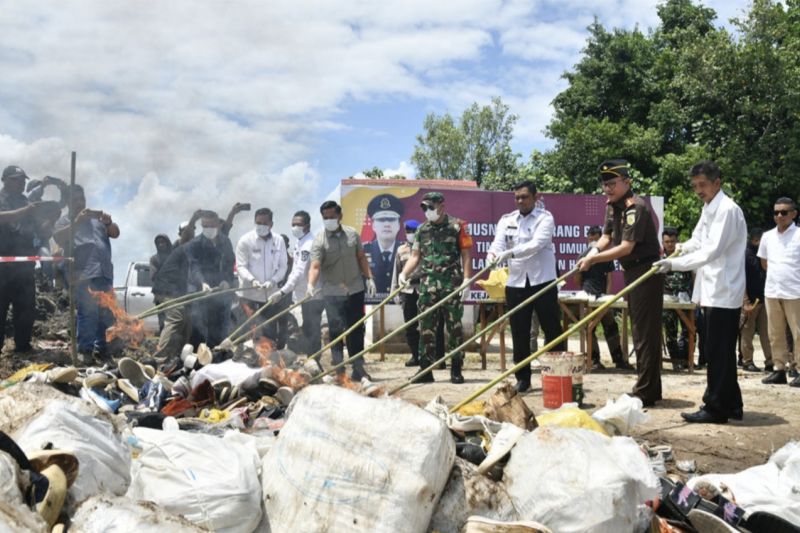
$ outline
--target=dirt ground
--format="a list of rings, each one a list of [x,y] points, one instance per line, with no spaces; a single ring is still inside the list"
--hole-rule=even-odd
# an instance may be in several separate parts
[[[695,459],[698,473],[731,473],[765,462],[773,452],[789,441],[800,438],[800,410],[798,404],[800,389],[781,385],[764,386],[760,381],[766,374],[739,371],[739,384],[742,390],[745,414],[742,421],[732,421],[724,425],[686,424],[680,416],[681,412],[694,411],[699,407],[706,383],[705,371],[675,373],[665,363],[662,375],[664,400],[655,407],[647,409],[650,419],[634,430],[631,436],[655,444],[668,444],[672,446],[676,460]],[[466,383],[459,385],[449,384],[449,370],[434,371],[436,383],[410,386],[399,393],[400,397],[417,402],[426,402],[440,394],[449,405],[453,405],[500,373],[499,348],[496,344],[488,355],[488,370],[480,370],[480,355],[468,352],[464,373]],[[635,380],[635,373],[608,369],[586,375],[584,379],[585,409],[590,412],[605,405],[607,399],[613,399],[631,390]],[[367,369],[375,381],[392,387],[413,374],[412,370],[403,366],[408,354],[387,354],[385,362],[380,362],[378,354],[368,357]],[[525,400],[535,413],[544,412],[540,378],[534,361],[533,391],[524,395]],[[763,355],[756,339],[756,364],[763,368]],[[601,359],[606,366],[611,366],[610,356],[604,351]],[[576,338],[570,341],[570,349],[578,351],[578,342]],[[670,472],[675,471],[675,463],[667,465]],[[511,364],[511,353],[506,357]]]

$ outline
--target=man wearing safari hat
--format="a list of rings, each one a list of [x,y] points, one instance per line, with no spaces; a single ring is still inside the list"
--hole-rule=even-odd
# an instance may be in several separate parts
[[[607,160],[599,166],[599,171],[602,189],[607,198],[607,208],[603,235],[585,257],[579,260],[578,265],[583,272],[587,271],[593,264],[618,260],[623,269],[625,283],[629,285],[648,272],[654,263],[659,260],[660,248],[656,223],[649,205],[631,191],[630,167],[626,159]],[[661,330],[664,278],[663,274],[655,274],[628,294],[628,305],[632,323],[632,335],[637,358],[638,380],[631,394],[640,398],[645,406],[651,406],[662,399],[661,366],[662,335]]]
[[[419,289],[418,310],[420,314],[442,300],[461,285],[465,278],[471,277],[470,253],[473,241],[467,232],[465,222],[446,213],[443,194],[439,192],[428,192],[423,197],[421,205],[427,220],[418,227],[410,258],[399,276],[400,284],[404,284],[420,264],[421,274]],[[470,288],[465,288],[461,298],[453,297],[441,307],[448,336],[448,351],[452,351],[464,342],[461,324],[463,313],[463,301],[468,294]],[[419,359],[421,368],[426,368],[434,362],[435,344],[435,317],[431,313],[420,320],[421,335],[420,340]],[[463,384],[464,380],[462,373],[463,351],[452,357],[450,382]],[[430,372],[418,378],[416,382],[431,382],[435,380]]]
[[[368,204],[367,211],[372,223],[372,227],[376,236],[374,240],[364,244],[364,251],[368,259],[371,271],[375,280],[378,298],[384,297],[389,291],[391,283],[394,261],[397,250],[401,242],[396,239],[400,229],[400,220],[404,212],[404,206],[398,198],[390,194],[381,194],[374,197]]]

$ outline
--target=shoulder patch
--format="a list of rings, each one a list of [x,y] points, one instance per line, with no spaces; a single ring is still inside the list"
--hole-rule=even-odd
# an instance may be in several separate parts
[[[636,210],[634,209],[628,209],[625,213],[625,221],[626,225],[631,226],[636,222]]]

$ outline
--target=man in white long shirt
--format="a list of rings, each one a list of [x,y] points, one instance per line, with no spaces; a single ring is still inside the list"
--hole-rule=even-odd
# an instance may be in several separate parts
[[[487,261],[506,260],[509,266],[509,275],[505,289],[507,306],[510,310],[556,279],[555,249],[552,240],[555,225],[552,214],[542,207],[537,206],[538,195],[536,185],[531,181],[524,181],[514,187],[515,201],[518,209],[503,216],[498,223],[495,238],[487,254]],[[547,343],[562,334],[557,288],[554,287],[510,317],[513,343],[513,357],[516,364],[530,356],[530,338],[531,322],[534,311],[538,317]],[[531,370],[529,365],[516,373],[516,388],[520,393],[530,389]],[[554,350],[564,350],[563,344]]]
[[[310,231],[310,216],[308,212],[302,210],[294,213],[291,224],[292,234],[297,240],[293,250],[293,264],[292,269],[283,287],[269,298],[269,303],[273,305],[278,303],[284,296],[291,293],[293,302],[301,301],[306,297],[310,262],[311,248],[315,237]],[[306,352],[309,356],[319,350],[321,346],[321,316],[324,309],[324,302],[321,297],[317,296],[301,304],[302,322],[302,329]]]
[[[739,206],[721,190],[721,172],[714,162],[704,161],[693,166],[690,172],[693,190],[705,204],[698,222],[689,241],[678,247],[683,256],[672,259],[664,259],[654,264],[663,272],[697,270],[692,300],[702,308],[706,338],[707,387],[703,397],[704,404],[696,413],[681,413],[686,422],[699,423],[726,423],[729,418],[741,419],[743,415],[742,396],[737,379],[736,349],[740,314],[745,292],[745,251],[747,240],[746,222]]]
[[[764,291],[769,337],[774,363],[774,371],[761,381],[766,384],[787,384],[786,370],[791,363],[786,334],[787,323],[794,342],[794,360],[800,362],[800,286],[800,232],[794,222],[797,212],[795,203],[791,198],[782,197],[775,202],[774,209],[775,228],[766,232],[762,236],[757,254],[766,273],[766,280]],[[793,387],[800,387],[800,377],[795,377],[789,384]]]
[[[255,228],[241,237],[236,246],[235,254],[238,277],[242,288],[256,287],[263,290],[250,290],[240,294],[240,303],[245,312],[249,316],[268,301],[269,297],[279,291],[278,286],[285,276],[288,262],[285,242],[281,236],[272,234],[273,216],[269,208],[260,208],[254,214]],[[273,322],[264,328],[263,334],[273,341],[277,340],[277,324]],[[278,305],[270,305],[261,315],[265,321],[278,311]]]

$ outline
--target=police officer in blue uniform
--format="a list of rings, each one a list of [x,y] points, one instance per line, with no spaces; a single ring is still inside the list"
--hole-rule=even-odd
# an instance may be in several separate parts
[[[377,289],[377,299],[382,299],[389,293],[397,248],[403,243],[397,239],[401,224],[400,219],[404,213],[404,206],[398,198],[390,194],[381,194],[374,197],[367,206],[367,212],[372,221],[372,225],[376,238],[363,246]]]

